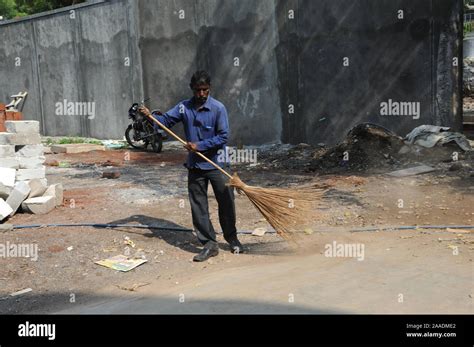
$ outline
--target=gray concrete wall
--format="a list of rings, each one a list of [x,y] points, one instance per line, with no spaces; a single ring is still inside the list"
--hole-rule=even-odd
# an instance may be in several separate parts
[[[295,114],[284,113],[283,142],[334,143],[340,140],[351,127],[361,122],[374,122],[387,127],[403,135],[419,124],[443,124],[459,127],[461,123],[459,105],[456,98],[459,94],[459,67],[452,67],[453,58],[459,56],[460,18],[461,2],[448,2],[424,0],[415,1],[367,0],[343,1],[320,0],[316,1],[302,0],[280,5],[279,11],[283,17],[291,7],[300,14],[294,23],[284,18],[280,19],[279,77],[293,87],[288,90],[280,89],[283,111],[287,104],[295,104]],[[421,111],[420,119],[416,120],[409,117],[380,115],[380,103],[388,100],[420,103]],[[344,67],[343,60],[347,56],[350,65]],[[400,9],[404,11],[402,20],[397,17]]]
[[[1,72],[0,87],[0,99],[7,101],[10,95],[21,90],[27,90],[29,94],[23,111],[25,118],[41,120],[43,134],[52,136],[73,135],[89,136],[101,138],[121,138],[128,123],[127,111],[133,101],[142,97],[141,72],[138,44],[136,37],[136,4],[131,1],[112,1],[85,6],[81,5],[25,20],[14,21],[0,26],[3,43],[0,49]],[[71,102],[89,102],[95,104],[95,117],[85,114],[63,115],[57,113],[56,103],[64,101]],[[21,66],[15,67],[15,60],[18,56],[21,60]]]
[[[0,48],[0,98],[6,100],[11,93],[27,89],[30,93],[25,109],[26,118],[43,120],[43,133],[49,135],[79,135],[103,138],[121,138],[127,124],[127,110],[132,101],[150,96],[149,107],[166,110],[190,95],[189,78],[196,69],[207,69],[213,77],[213,95],[227,106],[230,118],[232,145],[278,142],[336,143],[355,124],[365,121],[379,123],[403,135],[419,124],[442,124],[460,128],[460,66],[453,66],[453,58],[462,58],[461,1],[425,0],[280,0],[139,0],[115,0],[97,4],[76,7],[76,19],[71,21],[69,10],[57,11],[48,15],[0,25],[0,32],[3,42]],[[93,120],[83,116],[59,116],[55,114],[55,103],[64,99],[95,102],[97,115]],[[417,121],[407,116],[380,116],[380,103],[389,99],[402,102],[421,102],[421,117]],[[14,57],[22,57],[22,69],[14,68]],[[343,66],[343,57],[349,58],[349,66]],[[403,10],[404,19],[398,19],[398,10]],[[290,10],[294,11],[294,18],[288,18]],[[128,56],[131,66],[123,64]]]
[[[140,1],[140,43],[144,76],[144,88],[146,95],[152,97],[153,105],[167,108],[192,95],[188,86],[193,72],[198,69],[208,70],[213,78],[212,95],[226,104],[230,117],[231,139],[236,144],[256,144],[280,140],[282,128],[278,87],[278,73],[275,49],[278,43],[278,30],[276,22],[275,5],[273,0],[211,0],[203,1],[178,0],[174,1]],[[184,19],[180,19],[180,14],[184,15]]]
[[[35,49],[35,41],[32,21],[21,25],[14,25],[0,26],[0,101],[7,104],[10,100],[9,96],[25,90],[30,93],[27,98],[24,109],[24,113],[30,119],[42,121],[42,116],[38,91],[38,70]]]

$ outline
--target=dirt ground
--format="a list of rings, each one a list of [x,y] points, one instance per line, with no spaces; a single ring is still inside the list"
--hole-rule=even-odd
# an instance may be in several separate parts
[[[385,175],[389,170],[341,171],[337,173],[274,166],[268,155],[257,166],[242,164],[234,167],[244,181],[251,185],[291,187],[312,182],[330,185],[309,231],[297,236],[298,248],[273,233],[258,236],[243,234],[239,237],[248,250],[246,254],[232,255],[220,236],[221,254],[204,263],[192,263],[192,258],[200,249],[193,232],[133,228],[47,227],[0,232],[0,242],[38,244],[40,257],[35,261],[25,258],[0,259],[0,313],[158,313],[309,312],[374,313],[407,312],[472,313],[473,261],[474,238],[472,233],[448,231],[444,229],[424,229],[393,231],[353,231],[358,228],[422,225],[474,225],[474,179],[467,160],[463,169],[451,170],[452,163],[439,162],[432,173],[400,178]],[[16,225],[56,223],[134,223],[193,229],[187,193],[187,172],[183,165],[186,153],[174,143],[165,143],[163,152],[159,154],[127,150],[99,151],[77,154],[47,154],[47,178],[49,183],[62,183],[65,188],[63,205],[46,215],[17,214],[7,222]],[[98,260],[124,253],[126,236],[134,242],[131,254],[144,255],[148,262],[126,273],[115,271],[93,263]],[[245,197],[236,194],[238,231],[250,232],[259,227],[270,227]],[[347,257],[326,257],[325,246],[334,242],[365,245],[365,260]],[[218,229],[217,205],[210,188],[210,208],[213,225]],[[118,179],[101,178],[102,171],[117,170],[122,174]],[[191,305],[183,306],[177,298],[188,293],[194,298]],[[13,297],[8,294],[30,287],[32,292]],[[293,294],[296,298],[292,307],[287,298]],[[400,294],[405,294],[406,300],[400,303]]]

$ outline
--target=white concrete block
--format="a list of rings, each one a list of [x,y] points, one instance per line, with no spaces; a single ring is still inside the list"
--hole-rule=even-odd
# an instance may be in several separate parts
[[[0,184],[3,184],[4,186],[13,187],[15,183],[16,174],[16,170],[11,168],[1,168],[0,166]]]
[[[9,216],[12,212],[13,211],[9,204],[7,204],[1,197],[0,200],[0,221],[2,221]]]
[[[47,186],[47,182],[46,184],[45,179],[35,179],[28,181],[24,181],[27,182],[31,190],[29,195],[28,198],[32,198],[44,195],[48,187]]]
[[[41,181],[42,185],[46,186],[47,188],[48,184],[47,179],[45,178],[40,178],[42,179],[38,179]],[[31,180],[27,180],[23,181],[29,183]]]
[[[25,182],[17,182],[14,187],[11,193],[6,201],[7,205],[8,203],[12,209],[12,211],[10,215],[13,215],[17,210],[22,203],[28,196],[31,190],[29,185]]]
[[[45,167],[41,167],[43,168],[33,169],[20,169],[16,170],[16,180],[19,181],[23,181],[30,180],[38,178],[41,179],[41,178],[45,178]]]
[[[15,156],[20,157],[30,157],[43,156],[44,152],[44,146],[41,144],[37,144],[35,145],[31,145],[15,146]]]
[[[42,178],[40,179],[39,179],[42,185],[46,187],[48,187],[48,182],[46,178]],[[33,180],[24,180],[24,182],[28,183]]]
[[[20,169],[38,169],[42,168],[45,160],[45,156],[39,156],[37,157],[17,157]]]
[[[22,207],[24,211],[29,212],[35,214],[45,214],[51,211],[55,206],[56,202],[54,197],[50,196],[43,196],[41,197],[29,198],[22,203]]]
[[[0,145],[10,145],[12,144],[11,141],[12,138],[15,134],[3,132],[0,132]]]
[[[41,139],[39,134],[37,133],[6,133],[2,132],[1,134],[0,132],[0,145],[30,145],[41,144]]]
[[[0,232],[3,232],[12,231],[14,228],[13,224],[3,223],[5,224],[0,224]]]
[[[20,133],[16,134],[12,134],[14,135],[11,140],[13,142],[10,144],[19,145],[34,145],[41,144],[41,138],[39,134],[37,133]]]
[[[63,187],[61,183],[57,184],[54,184],[47,188],[47,189],[43,195],[44,196],[51,196],[55,197],[56,205],[57,206],[61,206],[63,202]]]
[[[13,188],[9,186],[6,186],[1,183],[0,184],[0,198],[7,199],[11,192]]]
[[[9,168],[16,169],[20,168],[20,161],[15,157],[6,157],[4,158],[0,158],[0,167],[5,168]]]
[[[0,145],[0,158],[8,157],[12,157],[15,156],[15,146],[11,145]]]
[[[5,127],[7,132],[12,133],[39,133],[39,123],[38,121],[34,121],[28,120],[30,121],[5,121]]]

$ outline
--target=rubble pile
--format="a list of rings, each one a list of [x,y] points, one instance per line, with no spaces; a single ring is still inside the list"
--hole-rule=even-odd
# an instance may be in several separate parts
[[[48,213],[56,206],[62,204],[62,185],[47,186],[47,181],[45,177],[44,150],[40,137],[38,121],[5,121],[6,132],[0,132],[0,222],[13,215],[19,210],[26,212],[38,214]]]
[[[322,144],[315,146],[306,144],[290,145],[269,145],[260,147],[258,156],[260,163],[259,167],[265,167],[323,173],[338,173],[350,171],[358,171],[385,172],[389,169],[391,170],[400,169],[418,163],[443,164],[450,165],[455,161],[469,172],[470,167],[469,162],[473,161],[474,154],[468,140],[461,134],[448,131],[449,127],[440,127],[425,125],[416,128],[404,138],[381,126],[370,123],[363,123],[352,128],[342,142],[332,147],[327,147]]]
[[[315,153],[314,158],[309,166],[309,171],[316,171],[320,169],[329,169],[331,168],[345,170],[362,171],[374,168],[385,168],[401,162],[403,156],[398,153],[404,144],[403,139],[386,129],[369,125],[365,123],[353,128],[346,137],[343,142],[331,148],[327,148],[322,151]]]

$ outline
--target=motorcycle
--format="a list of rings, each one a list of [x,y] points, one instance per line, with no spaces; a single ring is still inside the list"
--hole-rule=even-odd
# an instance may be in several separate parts
[[[130,146],[137,149],[146,149],[150,145],[153,152],[158,153],[162,150],[163,139],[167,138],[166,134],[162,129],[158,129],[150,119],[144,115],[138,110],[140,106],[138,103],[133,103],[128,112],[128,118],[132,120],[132,124],[128,126],[125,132],[125,137]],[[154,110],[150,113],[160,115],[163,113],[159,110]],[[142,103],[143,106],[144,101]]]

